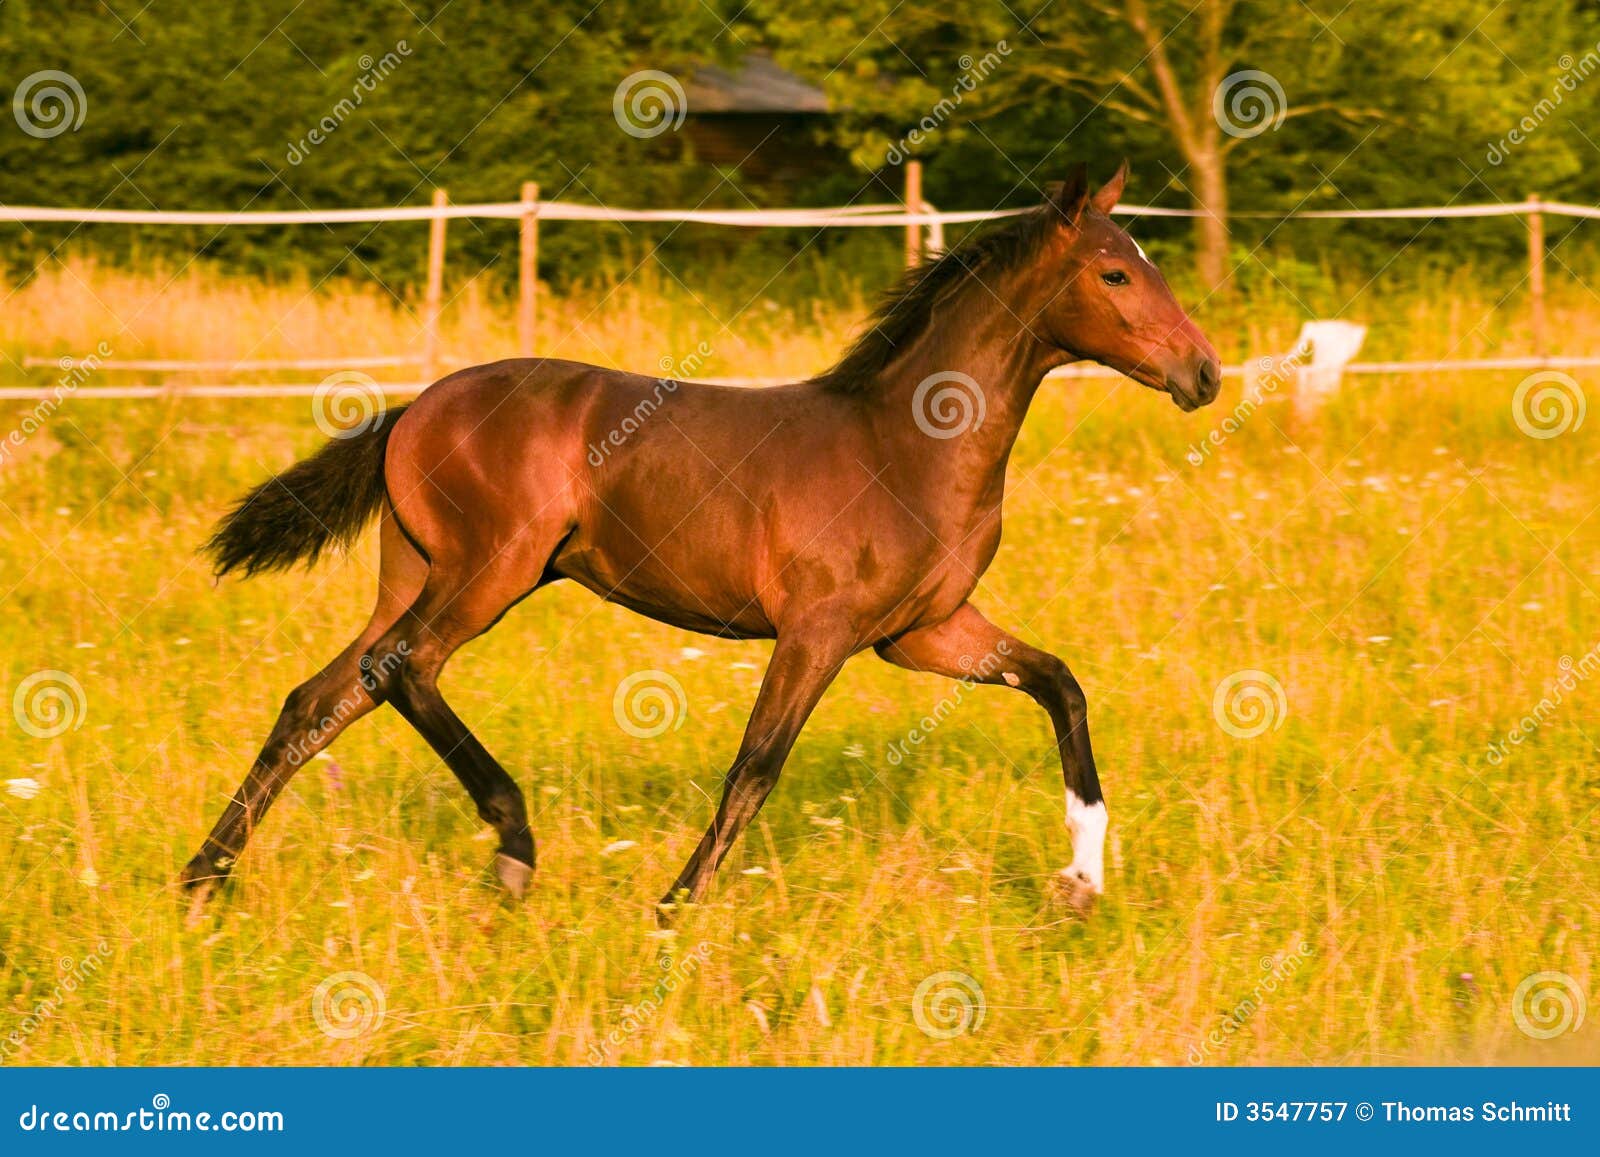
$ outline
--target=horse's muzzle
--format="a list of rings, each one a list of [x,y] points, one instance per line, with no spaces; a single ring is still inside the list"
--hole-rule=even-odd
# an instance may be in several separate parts
[[[1214,401],[1219,392],[1221,383],[1221,364],[1215,356],[1200,355],[1184,365],[1175,368],[1166,375],[1167,389],[1175,404],[1185,412],[1190,412]]]

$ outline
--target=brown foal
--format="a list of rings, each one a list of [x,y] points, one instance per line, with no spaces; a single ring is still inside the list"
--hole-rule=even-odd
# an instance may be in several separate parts
[[[353,539],[372,518],[380,520],[381,568],[377,604],[367,625],[333,662],[292,692],[244,783],[182,876],[203,897],[228,871],[292,774],[358,717],[387,701],[416,728],[461,781],[499,837],[498,876],[518,896],[530,881],[536,860],[523,792],[441,697],[437,679],[449,657],[539,587],[564,578],[663,623],[725,637],[775,639],[771,660],[714,818],[663,903],[702,899],[719,864],[768,796],[803,725],[844,662],[867,648],[903,667],[1021,688],[1050,714],[1062,763],[1074,857],[1059,883],[1081,905],[1103,891],[1106,814],[1090,744],[1083,691],[1063,662],[994,626],[967,600],[998,549],[1007,457],[1046,371],[1074,360],[1096,360],[1168,395],[1185,412],[1214,400],[1221,380],[1217,355],[1140,249],[1108,216],[1123,187],[1126,167],[1092,193],[1080,168],[1039,208],[914,270],[836,367],[810,380],[760,391],[667,381],[549,358],[507,360],[454,373],[355,436],[340,439],[249,493],[226,517],[207,546],[220,574],[284,568]]]

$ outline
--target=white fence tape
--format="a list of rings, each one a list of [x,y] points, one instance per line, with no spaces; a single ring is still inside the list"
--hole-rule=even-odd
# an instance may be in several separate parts
[[[0,206],[0,222],[44,222],[239,226],[399,222],[444,219],[521,219],[528,208],[521,201],[451,205],[362,209],[225,211],[177,211],[98,209],[83,210],[20,206]],[[907,213],[900,205],[807,209],[706,210],[651,210],[623,209],[555,201],[532,202],[540,221],[684,222],[752,227],[878,227],[965,223],[1018,215],[1027,209],[976,211]]]
[[[0,401],[59,400],[68,396],[81,399],[280,398],[311,397],[324,387],[319,383],[282,383],[253,385],[203,384],[126,385],[69,389],[65,386],[0,388]],[[1397,375],[1448,372],[1600,368],[1600,357],[1520,357],[1472,360],[1350,362],[1341,369],[1346,375]],[[1047,379],[1084,378],[1107,379],[1121,377],[1120,373],[1097,365],[1074,365],[1049,372]],[[781,377],[726,377],[699,379],[706,384],[752,388],[790,384],[798,379]],[[421,393],[431,382],[404,382],[375,384],[386,396],[401,397]],[[1221,370],[1225,377],[1242,377],[1248,372],[1245,365],[1227,365]]]
[[[519,219],[528,208],[520,201],[450,205],[362,209],[199,211],[72,209],[0,205],[0,222],[42,222],[241,226],[425,221],[437,218]],[[554,201],[532,202],[541,221],[679,222],[749,227],[896,227],[971,223],[1019,215],[1029,209],[906,212],[902,206],[888,205],[804,209],[687,210],[677,209],[641,210]],[[1565,203],[1527,200],[1522,202],[1370,209],[1237,212],[1230,215],[1242,219],[1414,219],[1516,216],[1538,211],[1554,215],[1600,219],[1600,208]],[[1113,212],[1128,216],[1189,218],[1203,216],[1203,210],[1120,204]]]
[[[321,369],[342,370],[420,366],[423,359],[403,356],[364,356],[346,358],[255,359],[226,360],[122,359],[100,359],[94,365],[96,372],[139,372],[162,373],[220,372],[227,373]],[[71,365],[62,365],[60,358],[25,356],[22,363],[24,369],[55,368],[70,369]]]

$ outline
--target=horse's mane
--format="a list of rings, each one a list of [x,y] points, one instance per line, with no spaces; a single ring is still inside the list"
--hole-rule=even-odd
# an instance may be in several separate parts
[[[885,293],[868,326],[834,366],[810,380],[831,392],[851,394],[869,392],[895,355],[930,326],[935,309],[959,287],[983,271],[1004,271],[1027,259],[1034,252],[1056,214],[1047,206],[1017,217],[907,271],[898,282]]]

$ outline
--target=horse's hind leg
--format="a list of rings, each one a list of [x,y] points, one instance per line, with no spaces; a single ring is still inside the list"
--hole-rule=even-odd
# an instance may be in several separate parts
[[[474,573],[446,561],[437,561],[419,598],[371,648],[374,676],[380,680],[379,691],[423,737],[471,794],[481,818],[495,828],[501,840],[495,868],[501,881],[513,895],[521,897],[533,875],[536,849],[529,827],[525,796],[514,780],[487,751],[441,696],[436,682],[444,665],[459,647],[489,629],[511,606],[536,587],[549,551],[533,562],[539,551],[525,548],[499,555]],[[401,655],[400,661],[379,666],[387,657]]]
[[[378,601],[367,626],[337,658],[289,694],[273,729],[245,779],[200,849],[184,869],[179,881],[195,892],[201,902],[230,871],[256,826],[292,776],[354,720],[371,711],[377,702],[365,656],[421,590],[429,566],[385,511],[381,528],[381,558]]]

